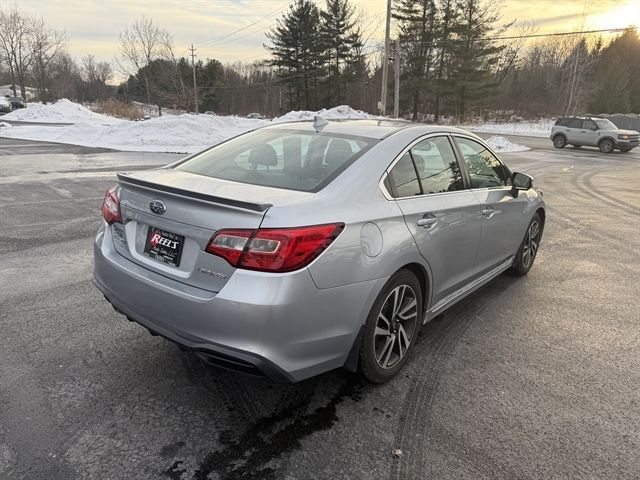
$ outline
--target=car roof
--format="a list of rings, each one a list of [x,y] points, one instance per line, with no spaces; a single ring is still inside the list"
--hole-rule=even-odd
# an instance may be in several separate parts
[[[430,125],[412,122],[407,120],[395,119],[340,119],[338,120],[327,120],[327,124],[318,128],[324,133],[333,134],[339,134],[379,139],[383,139],[399,131],[414,128],[419,129],[421,134],[426,134],[434,132],[457,133],[469,134],[466,131],[453,127],[438,125]],[[264,127],[267,129],[294,129],[305,131],[315,131],[314,122],[310,120],[280,123]]]

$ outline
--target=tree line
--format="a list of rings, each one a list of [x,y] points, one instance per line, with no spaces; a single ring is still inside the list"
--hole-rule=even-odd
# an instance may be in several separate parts
[[[390,56],[391,67],[400,69],[400,112],[405,118],[438,122],[483,117],[535,116],[590,113],[615,113],[640,112],[640,38],[635,28],[628,29],[611,40],[584,34],[528,39],[535,30],[531,27],[515,27],[514,22],[502,20],[498,0],[394,0],[393,31],[400,44],[399,56],[393,51]],[[215,59],[197,59],[195,66],[199,112],[211,110],[224,114],[245,114],[253,111],[275,116],[290,110],[306,109],[313,110],[343,104],[376,113],[382,82],[382,45],[365,36],[370,18],[365,18],[350,0],[327,0],[320,6],[312,0],[294,0],[265,35],[264,47],[269,56],[267,60],[223,64]],[[27,86],[35,87],[38,100],[47,101],[65,97],[83,102],[112,98],[186,111],[196,110],[192,63],[185,48],[179,55],[172,34],[149,18],[139,17],[119,33],[118,51],[113,62],[98,61],[90,54],[77,61],[67,53],[68,40],[65,33],[48,27],[42,18],[13,9],[0,8],[0,82],[13,85],[14,93],[26,97]],[[393,104],[393,75],[389,76],[387,105]],[[118,85],[111,85],[116,77],[125,79]]]

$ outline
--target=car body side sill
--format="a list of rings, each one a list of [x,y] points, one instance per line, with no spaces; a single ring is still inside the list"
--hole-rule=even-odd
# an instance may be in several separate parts
[[[511,256],[506,260],[495,268],[484,275],[464,286],[446,297],[439,302],[426,312],[424,323],[428,322],[446,309],[450,307],[500,274],[512,266],[514,256]]]

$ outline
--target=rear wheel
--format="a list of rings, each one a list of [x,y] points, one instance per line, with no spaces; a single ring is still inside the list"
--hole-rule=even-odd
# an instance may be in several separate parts
[[[409,354],[413,347],[421,325],[422,313],[422,292],[420,283],[412,272],[402,269],[395,273],[386,284],[377,298],[368,317],[360,350],[360,370],[367,379],[374,383],[383,383],[393,378],[406,362]]]
[[[613,141],[609,139],[604,139],[598,144],[599,150],[603,153],[608,153],[606,154],[613,152],[615,146]]]
[[[565,136],[561,134],[558,134],[553,137],[553,144],[555,148],[560,149],[564,148],[567,144],[567,141]]]
[[[511,272],[519,276],[525,276],[531,268],[536,257],[542,234],[542,223],[540,215],[537,212],[533,217],[528,227],[521,245],[517,253]]]

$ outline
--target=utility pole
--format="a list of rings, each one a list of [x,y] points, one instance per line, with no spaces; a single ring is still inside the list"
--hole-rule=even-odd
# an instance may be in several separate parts
[[[388,69],[389,59],[390,39],[391,14],[392,6],[392,0],[387,0],[387,15],[386,19],[385,42],[385,46],[383,60],[382,85],[381,99],[379,104],[381,116],[386,114],[387,87],[388,79]]]
[[[394,61],[394,71],[395,75],[394,84],[395,89],[394,100],[394,118],[399,118],[399,107],[400,85],[400,40],[398,36],[396,39],[396,45]]]
[[[198,113],[198,96],[196,79],[195,58],[195,50],[192,43],[190,50],[191,50],[192,63],[194,92],[195,102],[195,110],[196,116]]]

